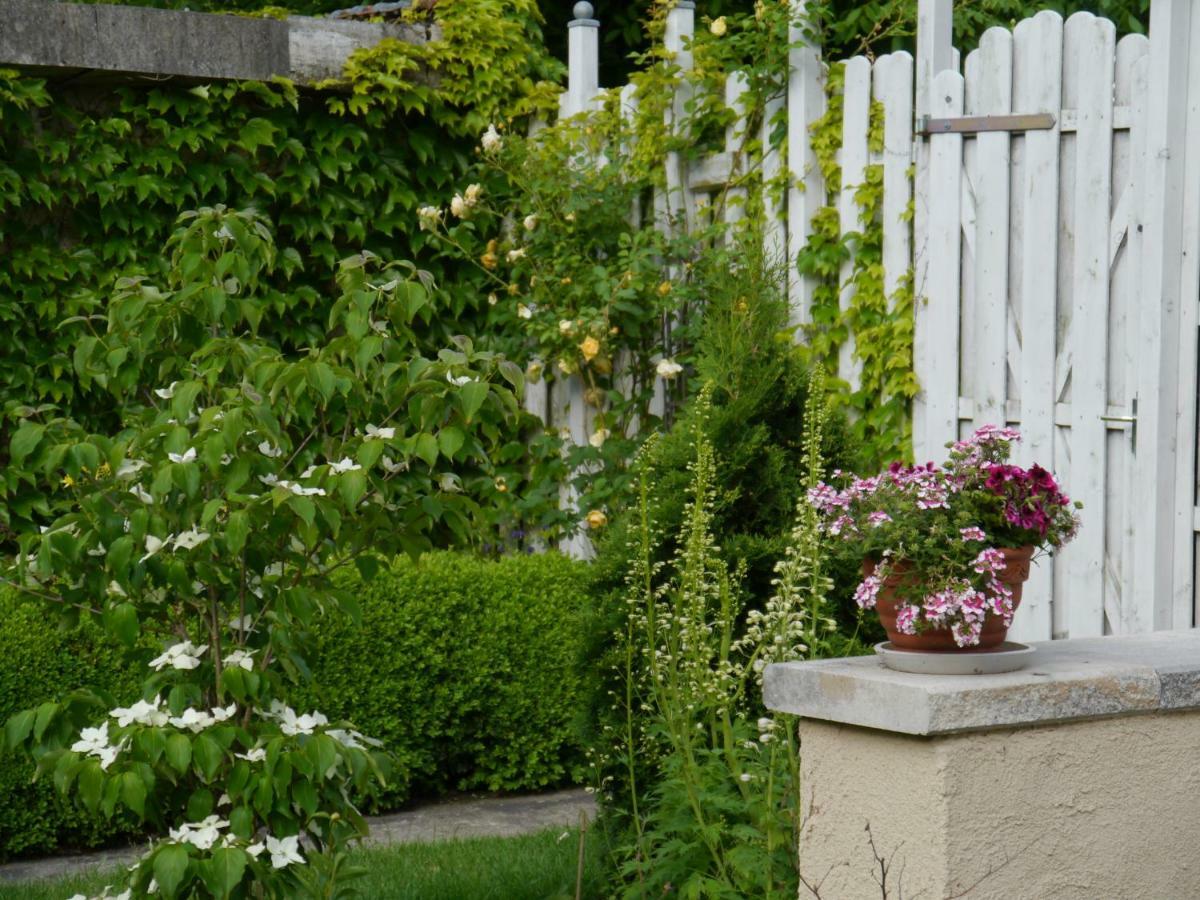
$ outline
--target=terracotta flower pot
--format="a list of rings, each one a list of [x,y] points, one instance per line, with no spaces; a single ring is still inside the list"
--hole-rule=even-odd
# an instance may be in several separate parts
[[[897,627],[897,614],[903,602],[896,597],[896,588],[906,582],[912,583],[915,577],[905,563],[899,562],[893,568],[893,572],[880,587],[875,608],[891,642],[895,648],[925,652],[985,652],[996,650],[1005,641],[1008,629],[1001,616],[989,612],[985,617],[979,644],[975,646],[961,647],[957,644],[949,628],[928,629],[914,635],[902,633]],[[1014,612],[1018,607],[1021,599],[1023,584],[1029,577],[1029,569],[1034,550],[1032,545],[1018,548],[999,548],[1006,558],[1006,566],[998,579],[1011,589]],[[863,564],[864,576],[872,575],[876,568],[875,560],[866,559]]]

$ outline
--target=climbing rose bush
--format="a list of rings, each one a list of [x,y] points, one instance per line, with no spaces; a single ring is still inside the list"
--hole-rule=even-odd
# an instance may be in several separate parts
[[[1009,625],[1013,615],[1012,591],[1000,580],[1006,560],[998,548],[1034,547],[1041,550],[1059,549],[1076,535],[1080,522],[1076,509],[1049,471],[1035,464],[1027,469],[1008,463],[1012,444],[1021,438],[1016,430],[988,425],[979,429],[971,438],[951,444],[947,463],[909,466],[894,462],[886,471],[870,478],[849,478],[835,472],[843,487],[823,483],[810,490],[807,498],[822,516],[822,530],[849,555],[875,561],[876,567],[856,587],[855,598],[861,608],[874,608],[880,588],[894,575],[905,574],[891,581],[901,602],[896,625],[910,635],[933,628],[950,628],[959,646],[976,645],[987,613],[998,615]]]
[[[31,479],[58,483],[69,496],[63,513],[41,530],[20,535],[20,555],[3,580],[67,616],[93,615],[145,665],[141,697],[126,706],[98,691],[84,690],[13,716],[5,727],[5,744],[32,753],[39,773],[88,809],[111,816],[122,806],[146,821],[159,836],[128,873],[120,897],[331,897],[348,895],[354,875],[343,848],[368,831],[354,801],[387,777],[388,760],[376,741],[320,712],[288,705],[291,686],[310,677],[303,655],[307,635],[321,614],[335,609],[356,615],[357,599],[334,583],[336,570],[353,565],[368,579],[384,557],[465,536],[477,495],[488,495],[493,479],[485,449],[517,410],[520,370],[462,339],[431,361],[414,353],[410,325],[429,297],[429,277],[407,264],[384,265],[366,253],[341,262],[325,342],[289,356],[257,336],[258,324],[275,311],[258,294],[258,281],[278,260],[267,223],[256,214],[216,208],[186,215],[170,244],[171,282],[160,287],[133,277],[123,282],[74,363],[119,397],[123,419],[114,435],[91,435],[43,410],[29,410],[10,447],[10,463]]]

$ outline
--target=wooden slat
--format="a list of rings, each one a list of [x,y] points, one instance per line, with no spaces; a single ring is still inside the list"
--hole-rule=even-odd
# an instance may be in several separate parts
[[[970,365],[975,369],[974,394],[977,415],[975,427],[987,424],[1004,425],[1004,404],[1006,397],[1009,211],[1010,135],[1003,132],[980,133],[975,140],[977,181],[975,187],[976,204],[974,270],[976,296],[975,335],[975,353]],[[1012,109],[1012,36],[1006,29],[990,28],[984,34],[968,68],[965,103],[969,115],[1004,115]]]
[[[735,113],[735,119],[727,126],[725,138],[725,155],[729,161],[728,181],[740,178],[745,169],[743,150],[747,141],[747,98],[748,82],[744,73],[734,72],[727,77],[725,88],[725,105]],[[728,225],[736,225],[745,216],[744,205],[747,192],[745,186],[737,185],[728,188],[725,193],[724,220]],[[732,230],[726,239],[731,241],[733,237]]]
[[[912,250],[908,217],[912,193],[910,171],[912,163],[913,77],[913,60],[910,54],[901,51],[878,58],[873,68],[873,95],[884,109],[883,194],[882,206],[884,289],[890,303],[910,271]]]
[[[915,144],[913,281],[914,285],[914,371],[922,388],[913,405],[913,454],[916,459],[927,459],[941,453],[942,447],[928,443],[938,432],[938,426],[930,423],[923,378],[927,374],[925,362],[933,348],[929,341],[933,336],[925,302],[929,288],[929,267],[932,260],[930,244],[930,140],[917,140]],[[952,0],[918,0],[917,53],[914,65],[915,92],[914,103],[916,117],[932,115],[934,77],[944,70],[957,69],[957,63],[952,57]]]
[[[1113,131],[1129,130],[1132,126],[1135,115],[1135,109],[1133,105],[1119,104],[1113,107]],[[1078,120],[1078,110],[1073,109],[1062,109],[1058,117],[1060,133],[1072,133],[1077,130]]]
[[[862,56],[845,61],[841,161],[841,188],[839,198],[839,222],[842,235],[862,231],[861,210],[854,196],[865,180],[871,92],[871,63]],[[838,375],[855,391],[861,382],[861,363],[855,352],[855,339],[852,330],[839,348]],[[850,307],[854,294],[851,278],[854,267],[854,259],[847,259],[842,263],[840,275],[839,303],[843,314]]]
[[[1056,291],[1059,219],[1058,214],[1060,137],[1055,128],[1044,132],[1028,133],[1024,137],[1023,183],[1015,186],[1024,209],[1022,233],[1017,240],[1021,261],[1020,427],[1023,439],[1017,451],[1019,461],[1026,465],[1036,462],[1054,470],[1055,384]],[[1045,11],[1018,24],[1014,31],[1014,73],[1013,102],[1016,109],[1057,108],[1061,105],[1062,71],[1062,18],[1054,11]],[[1012,633],[1016,640],[1049,640],[1052,635],[1053,558],[1043,558],[1033,567],[1023,600],[1021,614],[1015,620]]]
[[[1177,151],[1186,145],[1189,101],[1189,58],[1193,55],[1192,34],[1193,4],[1188,0],[1155,0],[1152,10],[1145,134],[1141,277],[1137,347],[1139,412],[1138,456],[1133,491],[1138,500],[1133,510],[1135,568],[1131,580],[1138,616],[1152,615],[1155,629],[1172,627],[1175,606],[1173,598],[1178,570],[1173,556],[1183,551],[1190,563],[1191,546],[1177,543],[1175,507],[1180,489],[1175,485],[1177,433],[1175,389],[1182,377],[1178,357],[1180,259],[1185,251],[1194,255],[1194,248],[1182,244],[1182,215],[1186,157]]]
[[[820,60],[819,49],[813,47],[799,22],[789,28],[789,74],[787,86],[787,167],[791,174],[787,196],[787,244],[789,305],[792,324],[805,324],[811,320],[812,293],[816,285],[811,279],[802,277],[794,269],[795,261],[811,235],[813,215],[825,204],[825,187],[811,144],[808,127],[825,113],[824,67]],[[804,0],[790,0],[799,20],[803,16]]]
[[[673,151],[666,154],[665,168],[666,178],[666,200],[670,223],[673,228],[691,230],[695,221],[695,206],[693,193],[687,181],[684,160],[679,152]],[[683,73],[693,69],[693,54],[690,46],[694,28],[694,8],[692,4],[680,4],[673,7],[667,14],[663,41],[666,51],[673,55],[674,62]],[[682,123],[687,117],[687,107],[691,97],[690,83],[684,79],[677,79],[674,86],[672,102],[665,114],[667,128],[673,134],[678,133]]]
[[[1200,309],[1196,300],[1200,295],[1200,183],[1200,159],[1197,154],[1200,138],[1200,117],[1194,113],[1200,100],[1200,12],[1193,3],[1189,55],[1187,131],[1183,146],[1187,148],[1184,173],[1181,243],[1178,326],[1175,334],[1177,367],[1174,385],[1176,454],[1174,473],[1159,473],[1173,485],[1174,507],[1172,592],[1169,612],[1172,628],[1191,628],[1197,621],[1195,588],[1200,560],[1190,525],[1189,511],[1197,500],[1197,442],[1200,437],[1196,415],[1199,353],[1196,340],[1200,332]]]
[[[703,157],[692,163],[687,170],[687,183],[692,193],[698,193],[723,189],[730,179],[733,169],[733,155],[728,152],[720,152]]]
[[[1073,196],[1075,237],[1072,277],[1075,292],[1072,316],[1075,339],[1072,381],[1072,452],[1070,491],[1089,511],[1090,524],[1064,552],[1069,574],[1069,632],[1072,638],[1101,635],[1105,630],[1103,602],[1103,563],[1105,551],[1106,457],[1105,425],[1101,419],[1107,404],[1108,306],[1108,235],[1111,194],[1112,126],[1115,31],[1112,22],[1079,12],[1067,20],[1065,27],[1064,60],[1071,79],[1080,124],[1075,138],[1084,152],[1078,152]]]
[[[961,213],[958,187],[961,182],[963,137],[957,133],[930,137],[929,183],[939,188],[929,194],[929,220],[924,251],[927,255],[926,303],[917,303],[916,338],[919,342],[916,363],[916,372],[920,387],[920,404],[924,413],[922,422],[914,422],[914,452],[924,447],[919,459],[944,457],[944,444],[958,437],[957,407],[959,378],[959,304],[961,233]],[[961,115],[963,107],[963,78],[956,72],[944,71],[934,81],[932,114],[946,116]]]
[[[764,249],[767,259],[780,266],[786,272],[789,285],[799,277],[787,260],[787,223],[785,218],[786,190],[782,198],[777,198],[770,186],[774,184],[780,173],[783,165],[779,145],[772,142],[772,133],[775,127],[774,121],[780,112],[786,109],[786,101],[784,97],[770,98],[764,105],[763,123],[761,127],[762,159],[761,165],[762,179],[765,186],[763,201],[764,212],[763,237]],[[796,307],[792,305],[793,318],[796,313]]]
[[[1113,131],[1113,190],[1115,199],[1109,233],[1110,299],[1109,307],[1108,404],[1132,405],[1136,391],[1136,332],[1133,326],[1140,297],[1135,225],[1141,196],[1140,179],[1144,170],[1137,142],[1138,134]],[[1115,634],[1130,634],[1151,630],[1152,619],[1144,620],[1135,602],[1130,577],[1132,570],[1132,506],[1138,502],[1131,490],[1135,460],[1133,454],[1133,430],[1108,428],[1106,497],[1105,610],[1110,630]],[[1148,40],[1142,35],[1128,35],[1117,42],[1115,58],[1114,102],[1118,105],[1136,103],[1144,93],[1144,83],[1138,84],[1137,75],[1148,49]]]

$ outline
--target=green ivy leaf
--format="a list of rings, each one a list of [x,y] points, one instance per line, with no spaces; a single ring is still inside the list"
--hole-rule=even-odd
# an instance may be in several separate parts
[[[20,466],[28,456],[39,444],[45,431],[45,425],[33,423],[25,423],[16,431],[10,442],[10,464]]]

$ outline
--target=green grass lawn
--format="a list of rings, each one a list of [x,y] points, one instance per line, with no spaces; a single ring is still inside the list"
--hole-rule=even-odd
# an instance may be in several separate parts
[[[370,874],[356,884],[364,897],[397,900],[551,900],[575,897],[578,844],[578,830],[557,829],[515,838],[488,838],[428,844],[413,844],[361,851],[357,860],[370,869]],[[99,874],[80,877],[16,884],[0,883],[0,898],[7,900],[62,900],[76,893],[97,895],[109,879]],[[589,833],[585,848],[585,864],[582,896],[591,900],[602,896],[602,844],[597,834]]]

